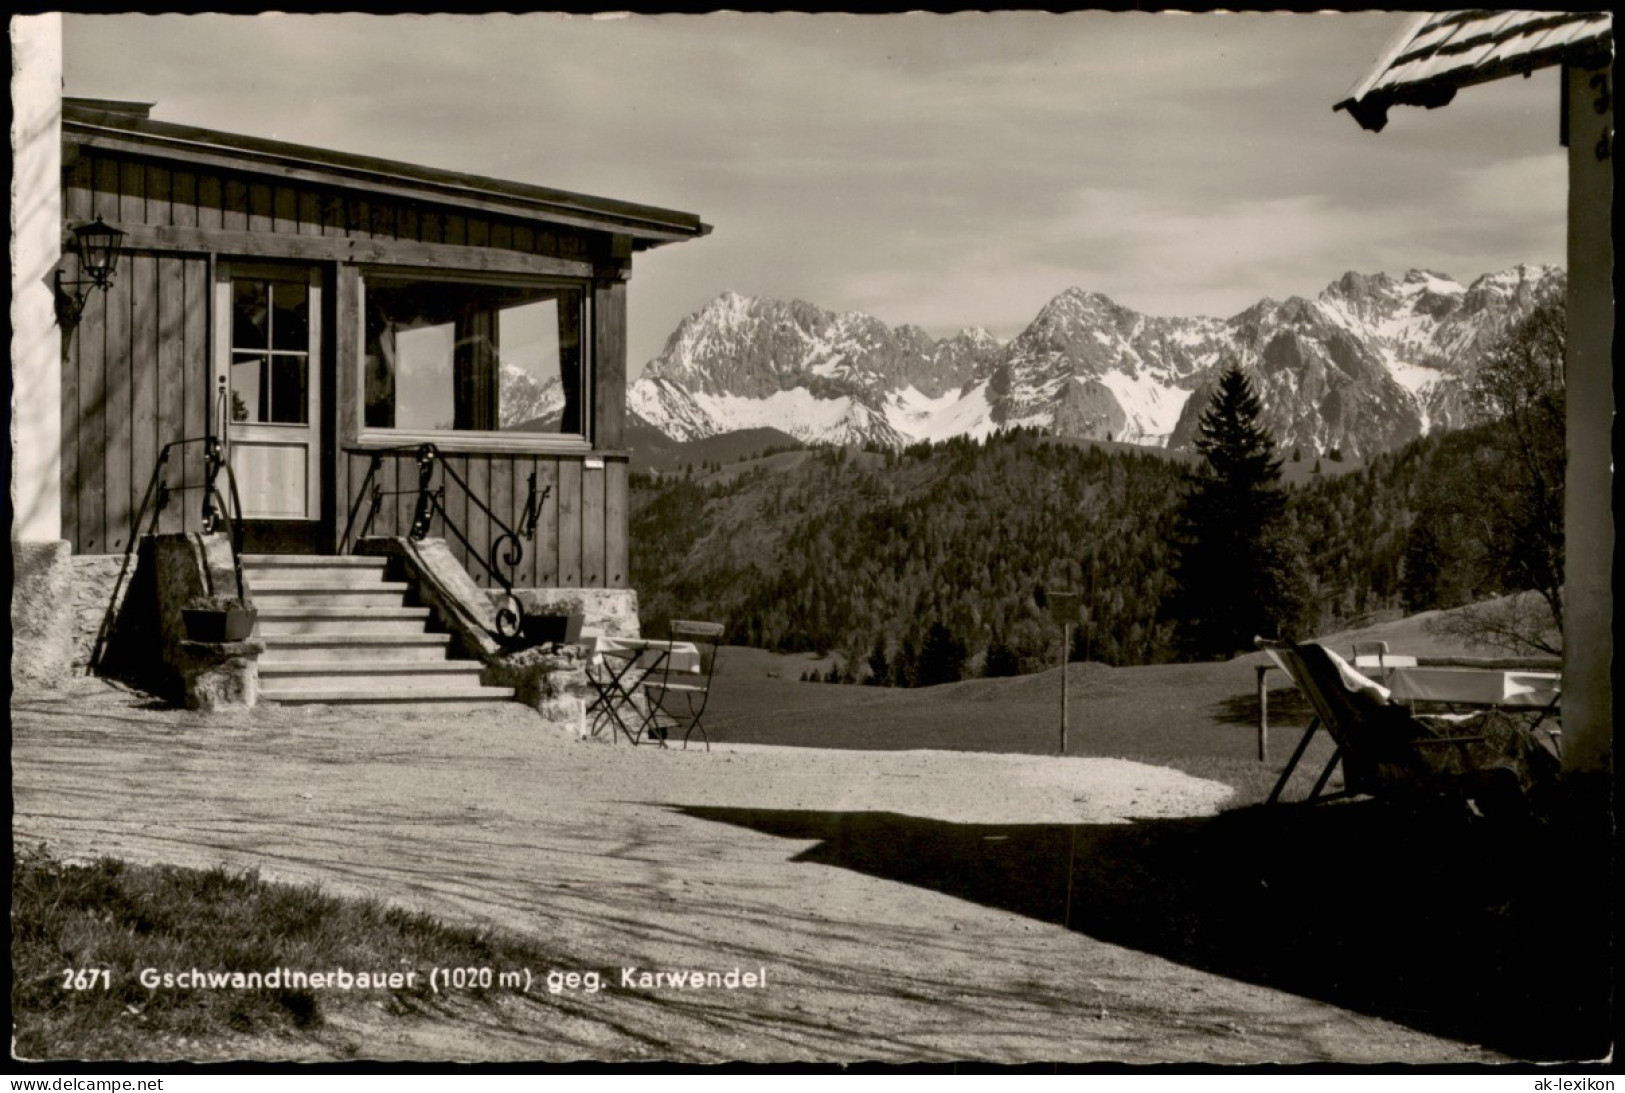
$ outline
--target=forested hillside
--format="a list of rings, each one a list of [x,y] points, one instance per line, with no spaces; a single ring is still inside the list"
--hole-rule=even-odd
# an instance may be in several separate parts
[[[980,442],[962,438],[891,453],[834,448],[697,477],[634,478],[631,569],[647,633],[660,633],[673,616],[725,620],[731,642],[784,651],[835,651],[854,679],[880,666],[897,683],[918,683],[923,652],[926,675],[1026,672],[1054,663],[1057,627],[1032,601],[1035,584],[1080,586],[1089,617],[1076,631],[1073,656],[1122,665],[1162,662],[1173,658],[1171,624],[1161,617],[1171,578],[1170,540],[1189,465],[1162,452],[1067,443],[1018,429]],[[1427,437],[1341,476],[1311,475],[1307,485],[1288,487],[1288,522],[1309,563],[1317,607],[1314,631],[1325,631],[1382,611],[1448,606],[1505,590],[1474,564],[1470,527],[1439,515],[1450,507],[1450,489],[1483,440],[1480,429]]]

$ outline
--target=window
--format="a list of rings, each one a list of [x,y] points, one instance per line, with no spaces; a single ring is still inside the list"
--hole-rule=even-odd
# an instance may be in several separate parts
[[[582,345],[587,294],[580,285],[461,280],[430,275],[376,272],[364,274],[364,423],[367,428],[420,431],[467,431],[586,436],[586,360]]]
[[[233,280],[231,286],[232,326],[230,356],[232,419],[233,423],[309,425],[310,345],[310,289],[307,283],[251,278]]]

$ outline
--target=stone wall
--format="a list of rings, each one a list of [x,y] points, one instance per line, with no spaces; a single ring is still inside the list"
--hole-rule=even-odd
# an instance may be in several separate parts
[[[258,658],[265,648],[262,640],[225,643],[188,641],[182,610],[198,598],[235,599],[241,596],[229,539],[223,534],[172,533],[157,536],[144,542],[144,570],[151,574],[152,591],[149,610],[161,653],[162,693],[194,710],[255,707],[258,695]]]
[[[26,542],[12,541],[14,579],[11,608],[12,644],[11,670],[13,690],[52,687],[69,674],[74,661],[73,562],[70,545],[66,541]]]
[[[579,614],[584,616],[584,630],[614,637],[640,637],[637,592],[631,589],[584,589],[544,588],[540,589],[516,589],[515,593],[528,615],[549,615]],[[499,590],[486,590],[494,605],[499,605],[505,595]]]
[[[129,555],[87,555],[72,558],[72,674],[100,674],[122,679],[148,690],[162,689],[161,632],[157,612],[157,598],[151,560],[151,541]]]
[[[60,602],[71,605],[63,624],[68,633],[71,674],[109,676],[178,702],[187,699],[187,681],[198,675],[198,654],[181,648],[186,637],[180,611],[189,601],[214,589],[225,595],[233,594],[235,583],[229,544],[224,535],[171,534],[143,539],[138,550],[128,555],[90,555],[71,558],[71,595],[63,595]]]
[[[632,638],[641,637],[637,593],[631,589],[587,589],[543,588],[514,590],[527,615],[583,615],[583,633]],[[544,716],[564,724],[579,736],[585,736],[588,728],[585,712],[595,695],[587,679],[585,657],[575,650],[569,650],[570,659],[558,662],[549,680],[553,694],[545,701],[534,704]],[[505,597],[502,592],[488,590],[492,603],[499,606]]]

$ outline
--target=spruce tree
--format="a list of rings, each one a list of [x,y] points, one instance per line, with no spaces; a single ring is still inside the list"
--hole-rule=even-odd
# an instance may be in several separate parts
[[[967,656],[966,647],[943,622],[937,621],[931,624],[920,651],[915,684],[919,686],[932,686],[958,681],[963,678],[964,667]]]
[[[869,673],[864,682],[877,686],[888,686],[892,684],[892,670],[888,657],[886,636],[882,634],[876,638],[873,648],[867,658]]]
[[[1019,659],[1014,649],[1000,638],[996,636],[987,650],[984,662],[983,675],[987,677],[1008,677],[1020,674],[1020,666]]]
[[[1176,625],[1176,643],[1183,657],[1206,660],[1251,650],[1254,636],[1288,637],[1308,608],[1308,582],[1301,554],[1290,540],[1284,523],[1285,497],[1280,487],[1281,465],[1272,436],[1259,423],[1262,405],[1239,367],[1232,366],[1223,373],[1211,401],[1199,420],[1195,445],[1203,460],[1188,480],[1175,536],[1174,584],[1169,613]]]

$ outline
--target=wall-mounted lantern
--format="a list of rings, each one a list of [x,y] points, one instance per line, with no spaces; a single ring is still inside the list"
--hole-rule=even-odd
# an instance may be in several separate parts
[[[88,289],[92,287],[107,291],[111,286],[125,232],[105,224],[99,215],[92,224],[77,226],[73,231],[81,271],[89,276],[88,280],[67,281],[59,268],[55,277],[55,297],[59,325],[65,328],[77,325],[88,296]]]

